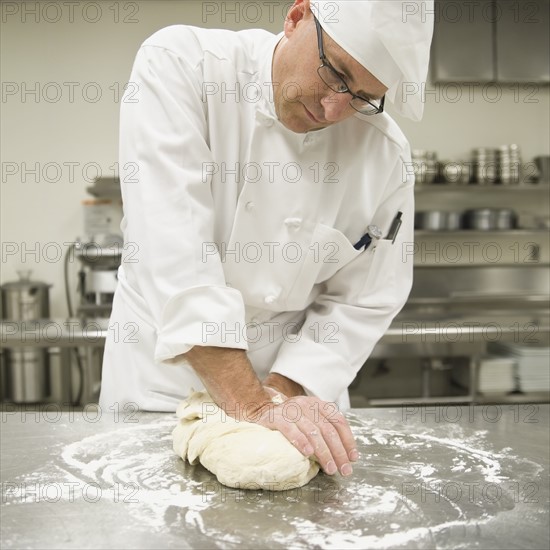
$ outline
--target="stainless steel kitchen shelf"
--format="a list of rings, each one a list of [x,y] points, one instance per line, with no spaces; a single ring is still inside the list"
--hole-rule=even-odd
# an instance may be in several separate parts
[[[22,348],[26,347],[49,348],[57,347],[66,348],[84,346],[103,347],[109,329],[108,324],[109,319],[101,319],[84,321],[77,318],[54,318],[50,319],[28,320],[0,320],[0,348]]]
[[[449,230],[415,230],[415,236],[430,236],[440,235],[465,237],[466,236],[485,236],[489,235],[493,236],[497,235],[502,236],[526,236],[531,235],[548,236],[548,229],[544,228],[529,228],[527,229],[493,230],[479,230],[471,229]]]
[[[470,375],[470,387],[466,394],[458,395],[453,391],[444,396],[430,396],[429,387],[430,370],[426,370],[426,389],[418,397],[376,398],[370,399],[362,406],[382,406],[401,405],[412,402],[420,404],[453,403],[509,403],[550,402],[548,391],[517,394],[480,394],[477,385],[477,374],[481,357],[487,354],[487,344],[494,341],[535,342],[550,343],[550,314],[547,295],[524,294],[525,301],[519,296],[512,296],[510,302],[498,300],[498,296],[494,295],[479,303],[474,293],[459,293],[457,297],[444,302],[437,300],[421,300],[423,307],[409,307],[396,317],[388,330],[376,345],[370,357],[374,359],[409,358],[425,359],[434,358],[469,357]],[[456,305],[462,301],[476,303],[475,310],[458,311]],[[509,308],[514,300],[520,300],[525,308]],[[432,309],[429,313],[425,309],[428,302]]]
[[[408,310],[396,317],[373,351],[374,356],[377,347],[388,345],[396,346],[411,345],[418,345],[421,352],[423,346],[440,345],[444,347],[476,343],[485,344],[489,342],[499,340],[514,341],[527,341],[535,338],[547,338],[550,331],[550,319],[547,309],[534,310],[530,309],[511,311],[509,316],[506,310],[498,311],[490,311],[490,303],[486,303],[485,311],[465,312],[452,311],[429,314]]]
[[[408,243],[403,244],[403,254],[414,254],[414,267],[431,268],[438,269],[443,267],[482,268],[494,273],[495,268],[513,267],[521,269],[542,266],[546,268],[550,263],[550,236],[547,229],[539,229],[527,222],[522,226],[526,229],[498,230],[454,230],[440,231],[416,230],[414,236],[414,244]],[[480,278],[485,274],[480,271]]]
[[[550,394],[547,392],[530,392],[521,394],[490,393],[484,394],[477,394],[474,400],[470,395],[456,396],[422,397],[384,398],[366,399],[362,405],[363,407],[388,406],[394,406],[432,404],[447,404],[451,403],[456,404],[487,404],[491,403],[500,404],[519,403],[523,404],[528,403],[550,403]]]
[[[471,402],[471,398],[467,395],[461,396],[452,396],[430,397],[413,397],[391,398],[380,398],[368,399],[368,404],[364,406],[400,406],[408,404],[427,404],[450,403],[456,403],[467,404]]]
[[[509,308],[516,304],[523,306],[528,302],[531,314],[533,304],[540,303],[547,307],[550,303],[550,296],[546,294],[536,294],[529,292],[517,292],[513,295],[496,293],[484,293],[472,291],[454,291],[449,296],[417,297],[410,297],[404,309],[400,315],[405,315],[408,309],[409,314],[413,314],[416,307],[431,306],[437,306],[441,312],[445,312],[449,308],[453,307],[458,303],[474,301],[476,304],[480,302],[485,302],[493,307],[495,314],[502,314],[504,307]],[[510,313],[516,315],[518,309],[512,309]],[[423,315],[422,310],[415,313]],[[490,312],[484,309],[485,314]],[[526,308],[520,307],[520,311]]]
[[[476,403],[550,403],[550,392],[525,392],[520,394],[489,393],[478,394],[476,397]]]
[[[535,191],[543,191],[548,193],[550,188],[550,182],[540,182],[538,183],[525,183],[508,185],[496,184],[455,184],[451,183],[429,184],[421,184],[415,185],[415,192],[450,192],[455,191],[476,193],[485,191],[496,192],[501,192]]]

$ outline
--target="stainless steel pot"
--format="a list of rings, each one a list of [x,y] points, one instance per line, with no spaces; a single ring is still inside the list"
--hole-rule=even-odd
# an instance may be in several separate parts
[[[476,209],[466,210],[464,214],[464,226],[466,229],[483,230],[490,230],[495,229],[496,223],[496,217],[495,210],[490,208],[480,208]]]
[[[446,221],[446,230],[457,230],[461,228],[462,224],[462,212],[450,211],[452,212],[447,212]]]
[[[446,212],[434,210],[435,211],[423,211],[415,213],[415,228],[423,230],[435,231],[446,230]]]
[[[456,230],[461,228],[461,214],[460,212],[432,210],[433,211],[420,211],[415,214],[415,229],[435,231]]]
[[[496,220],[495,222],[496,226],[495,228],[499,230],[506,230],[515,229],[517,226],[517,215],[515,211],[511,209],[498,209],[496,212]]]
[[[478,208],[465,211],[463,218],[465,229],[484,230],[509,230],[517,227],[517,215],[515,211],[511,209]]]
[[[16,320],[32,320],[49,317],[49,289],[52,285],[46,283],[30,280],[30,271],[17,271],[21,280],[7,283],[1,286],[2,302],[2,318]]]

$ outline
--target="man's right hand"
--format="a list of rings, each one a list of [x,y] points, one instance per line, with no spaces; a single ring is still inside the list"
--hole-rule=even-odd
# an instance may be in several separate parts
[[[271,402],[271,392],[264,388],[255,373],[244,350],[227,348],[204,346],[196,346],[184,355],[202,380],[213,401],[229,415],[238,419],[257,423],[270,429],[279,431],[305,456],[315,455],[323,470],[330,476],[338,471],[343,475],[351,474],[351,462],[357,460],[358,456],[353,436],[350,427],[342,413],[338,411],[336,404],[327,402],[315,397],[296,395],[277,405]],[[277,382],[282,382],[276,377],[272,377]]]
[[[282,404],[266,404],[255,413],[245,420],[257,423],[271,429],[280,431],[299,451],[306,456],[314,455],[325,473],[332,475],[338,471],[344,476],[350,475],[352,471],[351,462],[355,462],[359,458],[352,432],[344,416],[338,409],[335,403],[326,402],[316,397],[296,396],[285,400]]]

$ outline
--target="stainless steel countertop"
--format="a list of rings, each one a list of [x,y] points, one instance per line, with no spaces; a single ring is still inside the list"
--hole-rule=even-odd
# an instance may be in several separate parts
[[[2,413],[2,444],[1,455],[2,503],[1,548],[392,548],[545,548],[549,539],[549,405],[536,405],[403,407],[399,409],[357,409],[348,413],[362,454],[351,478],[331,477],[320,474],[304,488],[276,493],[224,488],[201,466],[189,466],[172,453],[170,433],[176,422],[173,414],[137,413],[131,408],[96,412],[92,406],[80,412],[61,412],[51,403],[32,413],[6,405]]]

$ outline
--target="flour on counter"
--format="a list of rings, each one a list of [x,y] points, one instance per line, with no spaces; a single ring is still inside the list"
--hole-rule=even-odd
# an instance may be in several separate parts
[[[509,486],[523,475],[532,480],[541,469],[536,463],[514,456],[509,448],[497,452],[489,447],[484,433],[442,426],[437,433],[425,427],[421,433],[405,433],[374,419],[360,420],[350,415],[352,429],[360,445],[361,458],[350,478],[320,475],[307,486],[278,494],[265,491],[223,488],[203,467],[186,464],[172,452],[171,434],[175,421],[172,416],[96,434],[62,447],[57,457],[23,479],[19,487],[2,497],[5,504],[30,506],[36,499],[33,483],[61,485],[61,500],[82,499],[82,486],[98,486],[109,505],[128,507],[128,526],[138,529],[180,532],[182,525],[207,540],[209,547],[234,548],[257,546],[268,541],[273,548],[397,548],[430,547],[447,548],[448,532],[474,532],[501,512],[513,509],[519,501]],[[466,489],[480,485],[498,487],[503,496],[494,502],[484,502],[479,493],[467,494]]]

